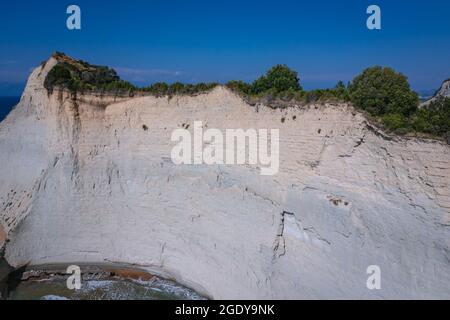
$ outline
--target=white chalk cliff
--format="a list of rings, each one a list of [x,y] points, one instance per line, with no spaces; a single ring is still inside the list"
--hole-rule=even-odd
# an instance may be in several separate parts
[[[421,106],[426,106],[432,102],[435,101],[440,98],[450,98],[450,79],[449,79],[445,81],[444,81],[441,86],[439,90],[437,91],[436,92],[432,98],[422,103]]]
[[[118,98],[79,94],[75,101],[69,93],[56,90],[50,95],[43,85],[47,72],[58,62],[53,58],[32,73],[19,104],[0,125],[0,239],[6,237],[5,257],[11,265],[84,262],[91,263],[110,262],[132,264],[173,279],[215,299],[227,298],[298,299],[316,298],[395,299],[450,299],[450,146],[438,141],[389,137],[374,127],[350,105],[315,105],[275,110],[262,105],[252,106],[227,89],[219,87],[206,94],[194,96]],[[280,128],[280,172],[273,176],[261,176],[258,168],[251,166],[174,165],[170,159],[172,131],[197,120],[211,128]],[[371,264],[381,267],[381,290],[370,290],[366,287],[367,269]]]
[[[435,95],[436,96],[438,96],[450,98],[450,79],[444,81],[441,87]]]

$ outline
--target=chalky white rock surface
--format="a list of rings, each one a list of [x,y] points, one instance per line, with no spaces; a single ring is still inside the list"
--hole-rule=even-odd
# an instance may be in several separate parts
[[[275,110],[262,106],[251,106],[227,89],[220,87],[205,95],[167,98],[143,97],[116,100],[112,97],[78,96],[75,103],[68,94],[56,91],[50,96],[43,87],[43,79],[56,62],[52,57],[44,66],[36,69],[31,76],[20,103],[0,125],[0,222],[8,236],[5,257],[11,265],[84,262],[109,262],[134,264],[187,285],[211,298],[252,299],[356,298],[373,299],[450,298],[450,147],[438,141],[391,138],[369,125],[363,116],[347,105],[321,105]],[[176,166],[170,159],[172,130],[200,120],[209,128],[280,128],[280,173],[274,176],[261,176],[258,168],[250,166]],[[366,269],[370,265],[381,266],[381,290],[368,290]]]
[[[431,99],[428,100],[421,104],[422,107],[427,105],[436,100],[439,98],[450,98],[450,79],[449,79],[445,81],[444,81],[441,86],[440,88]]]

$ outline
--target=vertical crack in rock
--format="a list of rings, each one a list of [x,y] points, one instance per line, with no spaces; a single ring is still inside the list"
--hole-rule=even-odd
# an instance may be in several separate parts
[[[71,178],[74,182],[77,187],[80,183],[79,174],[80,165],[79,156],[79,140],[81,129],[81,121],[80,117],[79,106],[77,102],[75,98],[72,102],[71,107],[71,111],[73,114],[72,140],[71,143],[71,153],[73,160],[73,169]]]
[[[80,181],[79,174],[80,165],[79,148],[79,141],[82,128],[82,124],[79,105],[76,94],[73,94],[69,97],[65,97],[63,91],[59,91],[58,96],[58,100],[61,107],[57,109],[57,126],[60,137],[64,137],[62,143],[67,144],[67,148],[69,151],[69,159],[72,163],[71,181],[73,181],[76,186],[79,186]]]
[[[161,244],[160,253],[159,257],[160,265],[161,268],[164,267],[164,263],[165,263],[164,259],[164,255],[167,243],[165,242]]]
[[[326,135],[316,160],[312,161],[307,161],[307,165],[313,170],[319,167],[322,161],[324,153],[325,153],[330,144],[329,145],[331,138],[329,135]]]
[[[283,211],[280,216],[280,222],[278,228],[277,234],[274,242],[273,249],[273,261],[285,255],[286,253],[286,245],[284,236],[285,224],[285,216],[288,215],[293,215],[293,213]]]
[[[109,192],[109,196],[111,196],[113,192],[113,189],[116,184],[115,181],[117,181],[117,185],[119,186],[120,190],[123,194],[125,194],[125,190],[121,180],[120,171],[118,167],[113,161],[109,161],[106,168],[106,173],[107,181]]]

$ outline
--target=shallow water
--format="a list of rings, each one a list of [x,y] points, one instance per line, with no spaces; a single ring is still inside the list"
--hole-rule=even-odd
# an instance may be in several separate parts
[[[99,276],[98,274],[83,275],[81,283],[81,289],[77,290],[69,290],[66,284],[68,275],[56,274],[50,273],[43,276],[22,280],[16,283],[7,296],[9,300],[204,300],[204,298],[192,290],[180,285],[173,281],[167,280],[154,276],[147,280],[124,278],[114,276],[105,278],[104,274]]]
[[[164,284],[160,283],[150,284],[139,283],[126,280],[92,280],[85,282],[80,290],[68,290],[64,280],[50,281],[27,281],[20,283],[16,289],[10,294],[8,299],[13,300],[181,300],[198,300],[203,298],[191,290],[180,286],[174,283],[168,283]]]

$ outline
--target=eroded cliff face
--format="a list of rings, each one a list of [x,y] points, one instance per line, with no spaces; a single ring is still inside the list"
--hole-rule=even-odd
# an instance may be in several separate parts
[[[436,92],[432,98],[428,100],[421,104],[421,107],[427,106],[432,102],[436,101],[437,99],[444,98],[450,98],[450,79],[444,81],[441,86],[439,90]]]
[[[436,94],[436,96],[443,97],[450,97],[450,79],[444,81],[439,90]]]
[[[320,105],[276,110],[263,106],[251,106],[222,86],[201,96],[119,98],[85,95],[74,98],[67,92],[54,91],[50,96],[43,87],[45,76],[56,62],[53,58],[33,72],[20,103],[0,126],[0,221],[8,238],[5,255],[11,265],[84,262],[92,263],[107,262],[134,264],[160,275],[174,279],[212,298],[288,298],[450,298],[450,147],[438,141],[392,138],[373,127],[349,105]],[[172,130],[200,120],[208,128],[278,128],[280,132],[280,170],[276,176],[262,176],[256,166],[174,165],[170,159]],[[382,290],[368,290],[366,270],[371,264],[381,267]]]

